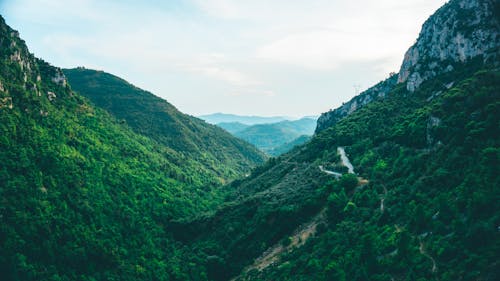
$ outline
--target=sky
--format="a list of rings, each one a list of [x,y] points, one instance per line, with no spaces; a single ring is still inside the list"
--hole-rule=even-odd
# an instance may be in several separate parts
[[[120,0],[0,0],[0,13],[11,27],[19,31],[32,53],[58,67],[69,68],[80,66],[109,72],[168,101],[185,113],[199,115],[220,112],[247,115],[276,116],[294,116],[317,115],[339,106],[357,94],[389,76],[389,72],[398,72],[405,52],[414,43],[425,20],[447,1],[443,0],[178,0]]]

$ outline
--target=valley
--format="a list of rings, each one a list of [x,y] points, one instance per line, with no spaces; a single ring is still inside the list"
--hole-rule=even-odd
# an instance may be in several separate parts
[[[219,115],[210,115],[205,117],[207,122],[215,120],[224,120],[227,122],[219,122],[214,124],[224,129],[233,135],[254,145],[262,151],[270,156],[275,157],[287,152],[295,147],[303,144],[310,140],[316,127],[316,118],[312,117],[305,117],[295,120],[285,119],[288,117],[268,117],[248,116],[224,115],[224,119]],[[281,121],[273,122],[277,120]],[[238,122],[241,121],[246,123]]]
[[[485,280],[499,280],[500,174],[500,68],[499,4],[491,0],[450,0],[424,22],[420,33],[402,60],[399,71],[320,116],[291,120],[286,116],[262,117],[218,113],[194,117],[179,110],[172,103],[107,72],[83,67],[61,69],[32,54],[18,32],[0,16],[0,270],[1,280],[130,280],[195,281],[291,280],[295,281],[324,280]],[[215,54],[199,59],[206,67],[183,69],[224,78],[239,87],[261,87],[258,83],[241,74],[209,66],[217,60],[226,62],[227,57]],[[273,99],[280,93],[266,91],[266,98]]]

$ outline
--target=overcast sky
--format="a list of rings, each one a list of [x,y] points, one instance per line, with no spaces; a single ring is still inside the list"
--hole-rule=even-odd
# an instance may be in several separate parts
[[[415,40],[423,23],[446,0],[177,0],[122,1],[100,0],[0,0],[0,13],[11,27],[19,31],[32,53],[56,66],[69,68],[79,66],[103,70],[124,78],[131,83],[166,99],[182,111],[194,115],[220,112],[241,114],[298,116],[319,114],[340,105],[355,95],[355,84],[363,90],[386,78],[391,71],[398,71],[405,52]]]

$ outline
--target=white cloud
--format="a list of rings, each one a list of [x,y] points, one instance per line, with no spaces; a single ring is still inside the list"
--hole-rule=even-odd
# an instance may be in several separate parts
[[[384,41],[378,39],[390,39],[388,38],[380,37],[376,34],[364,35],[354,32],[344,32],[332,29],[318,29],[305,32],[289,35],[257,49],[256,57],[272,61],[293,64],[310,68],[323,69],[327,70],[336,68],[345,63],[356,61],[367,61],[390,57],[396,51],[401,51],[391,45],[392,41]]]
[[[196,0],[174,1],[46,0],[6,0],[1,3],[2,14],[14,28],[20,29],[21,34],[35,54],[58,66],[69,67],[80,65],[99,68],[116,74],[143,88],[153,90],[188,112],[195,113],[200,109],[212,108],[223,111],[224,105],[234,112],[253,111],[257,114],[299,114],[307,109],[306,114],[318,113],[330,104],[334,106],[352,96],[352,84],[362,81],[364,86],[385,77],[389,71],[397,71],[405,51],[413,43],[423,22],[445,0],[381,0],[377,1],[355,0]],[[200,106],[197,95],[204,95],[208,101]]]
[[[274,20],[279,19],[282,15],[288,16],[304,11],[300,8],[303,7],[304,3],[300,4],[299,1],[275,0],[272,1],[260,0],[247,1],[243,0],[193,0],[194,3],[200,7],[203,11],[212,16],[225,19],[237,20],[266,20],[270,19]]]
[[[322,70],[334,69],[346,63],[361,61],[384,61],[386,65],[390,60],[393,69],[401,62],[402,56],[417,35],[423,20],[445,1],[425,0],[403,1],[386,0],[374,1],[352,0],[317,0],[304,2],[300,1],[274,1],[256,0],[252,1],[236,0],[195,0],[198,5],[211,16],[227,20],[242,20],[267,27],[260,30],[261,44],[256,46],[255,57],[270,62],[282,63]]]
[[[234,89],[230,91],[225,94],[227,96],[237,97],[241,96],[260,97],[274,97],[277,95],[275,91],[267,89],[259,89],[245,88],[242,88],[238,89]]]
[[[208,77],[229,83],[236,86],[254,86],[262,83],[237,70],[226,68],[220,66],[212,65],[192,65],[184,67],[187,71],[204,75]]]

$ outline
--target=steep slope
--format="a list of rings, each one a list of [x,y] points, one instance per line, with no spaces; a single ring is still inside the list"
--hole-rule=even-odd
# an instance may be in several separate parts
[[[316,204],[326,208],[326,218],[316,227],[314,236],[302,246],[283,253],[275,258],[275,262],[262,269],[245,272],[238,280],[291,280],[331,280],[496,280],[500,277],[497,272],[499,247],[497,226],[500,220],[500,208],[496,202],[500,197],[500,178],[496,170],[500,162],[499,122],[500,98],[500,73],[496,71],[483,71],[461,81],[455,81],[458,85],[449,89],[431,86],[425,83],[410,98],[406,90],[399,89],[383,102],[375,102],[358,111],[316,136],[299,157],[309,163],[327,163],[338,157],[332,148],[346,145],[350,159],[361,177],[367,179],[364,185],[347,185],[343,178],[338,182],[323,182]],[[435,91],[442,91],[441,95],[430,102],[426,101]],[[281,239],[286,239],[295,231],[290,231]],[[273,211],[268,211],[267,216],[274,217]],[[254,221],[255,229],[260,225],[259,221]],[[274,175],[265,175],[268,179]]]
[[[487,63],[499,66],[500,52],[498,47],[500,42],[499,30],[500,26],[498,19],[500,7],[498,1],[492,0],[473,1],[467,0],[462,0],[449,3],[437,11],[423,26],[417,42],[407,51],[398,76],[398,83],[406,83],[406,87],[411,92],[418,88],[421,83],[442,73],[451,71],[459,64],[474,58],[482,63]]]
[[[500,160],[500,75],[497,61],[485,60],[483,54],[455,62],[453,68],[433,75],[414,88],[408,88],[408,83],[397,83],[397,74],[377,86],[375,92],[384,92],[383,98],[375,98],[330,123],[326,122],[309,143],[268,162],[245,179],[231,184],[235,192],[228,203],[213,216],[200,217],[193,221],[179,221],[173,226],[176,235],[197,250],[200,257],[205,257],[209,279],[222,280],[233,278],[240,280],[498,280],[500,206],[496,203],[500,197],[498,167]],[[468,18],[454,17],[454,33],[470,26],[472,31],[493,19],[498,20],[497,7],[490,1],[466,1],[454,0],[445,5],[431,20],[439,22],[439,17],[463,13],[478,5],[486,6],[487,12],[479,14],[479,25],[473,24]],[[340,162],[339,147],[344,147],[357,175],[344,175],[337,181],[329,166],[338,167]],[[297,242],[304,229],[306,241]],[[424,31],[419,38],[428,36]]]
[[[375,98],[322,128],[308,143],[255,169],[249,177],[230,183],[227,201],[214,213],[210,202],[220,203],[218,189],[213,187],[211,174],[195,173],[196,163],[173,150],[138,134],[70,89],[59,70],[31,56],[15,33],[1,21],[0,26],[0,164],[0,271],[5,280],[224,280],[232,278],[240,280],[498,280],[500,205],[498,166],[500,162],[500,75],[496,61],[486,60],[480,55],[455,63],[452,69],[429,77],[413,90],[406,83],[395,83],[383,98]],[[452,0],[440,10],[443,15],[454,15],[446,9],[467,9],[468,5],[488,5],[494,2],[475,0],[466,1]],[[340,168],[348,157],[358,175],[348,174],[336,179],[335,173],[348,173]],[[469,22],[457,17],[455,33]],[[498,6],[490,5],[485,16],[498,10]],[[338,155],[339,147],[345,148],[345,158]]]
[[[220,180],[210,169],[181,153],[136,133],[104,111],[93,106],[89,101],[72,90],[60,69],[54,67],[30,54],[17,32],[8,27],[0,16],[0,257],[1,280],[185,280],[197,270],[184,263],[184,250],[172,237],[166,226],[170,220],[191,216],[214,209],[222,200],[224,189],[220,189]]]
[[[200,251],[200,256],[218,256],[207,267],[213,280],[226,280],[236,275],[260,257],[281,247],[289,249],[274,257],[271,263],[263,263],[254,270],[246,271],[239,276],[240,280],[415,280],[496,280],[499,245],[497,237],[497,227],[500,220],[499,193],[500,178],[496,170],[500,162],[499,122],[500,98],[500,74],[496,71],[486,70],[459,81],[452,79],[458,85],[447,90],[442,84],[449,84],[452,80],[428,81],[412,94],[401,85],[386,100],[372,103],[357,111],[313,138],[310,143],[272,161],[259,169],[248,178],[233,184],[236,193],[229,204],[212,217],[206,217],[172,226],[177,236],[182,235]],[[345,147],[355,170],[361,178],[358,184],[346,175],[338,181],[319,167],[339,163],[338,146]],[[295,234],[314,222],[313,236],[308,236],[301,248],[288,247],[295,239]],[[318,221],[314,217],[324,209],[326,213],[325,219]],[[442,93],[428,101],[437,91]]]
[[[264,152],[269,153],[274,149],[293,141],[304,135],[312,135],[316,126],[316,120],[311,118],[302,118],[302,119],[291,121],[282,121],[277,123],[261,124],[253,125],[235,133],[234,135],[253,144]]]
[[[63,71],[73,89],[89,99],[97,106],[102,108],[132,128],[135,132],[151,138],[168,147],[182,154],[203,164],[206,170],[211,171],[223,181],[236,178],[249,172],[251,168],[265,161],[265,156],[252,146],[238,139],[216,126],[208,124],[197,118],[179,112],[176,108],[166,101],[132,85],[122,79],[108,73],[82,68],[64,69]]]
[[[304,144],[311,139],[311,135],[303,135],[291,141],[278,146],[268,151],[268,154],[275,157],[288,152],[297,146],[303,145]]]
[[[424,23],[420,34],[416,42],[406,53],[399,72],[362,93],[340,107],[323,114],[319,117],[316,132],[319,132],[333,125],[346,116],[365,105],[375,100],[382,99],[399,83],[404,83],[410,92],[415,91],[422,82],[437,76],[451,71],[467,62],[475,61],[479,66],[485,63],[498,66],[500,54],[499,46],[500,38],[498,32],[500,25],[498,21],[499,15],[499,1],[491,0],[474,1],[462,0],[460,1],[451,1],[441,8]]]

